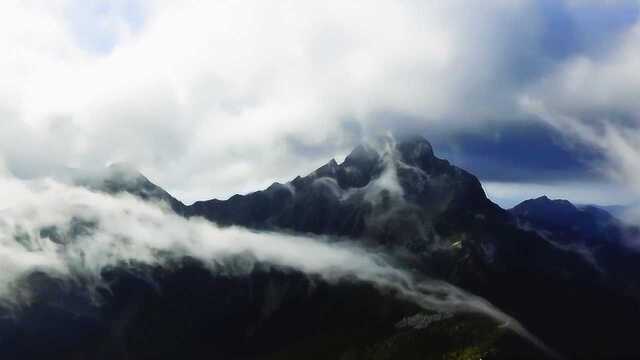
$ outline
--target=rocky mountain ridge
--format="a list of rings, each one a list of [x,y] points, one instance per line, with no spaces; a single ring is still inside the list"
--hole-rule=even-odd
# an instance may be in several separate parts
[[[400,264],[420,275],[444,279],[484,297],[519,320],[550,345],[571,358],[604,358],[633,356],[634,350],[630,319],[640,319],[638,283],[630,274],[637,273],[638,256],[619,246],[620,235],[630,233],[605,212],[578,208],[565,201],[554,201],[544,198],[527,201],[507,211],[492,203],[486,196],[479,181],[475,176],[436,157],[428,141],[420,137],[410,137],[395,142],[391,140],[359,146],[340,164],[333,160],[306,176],[296,178],[285,184],[276,183],[264,190],[223,200],[202,201],[186,206],[140,175],[132,182],[106,181],[103,190],[113,193],[125,191],[146,199],[167,202],[177,213],[187,217],[202,217],[223,226],[236,225],[262,230],[307,233],[354,239],[395,256]],[[589,314],[590,326],[582,326],[584,315]]]

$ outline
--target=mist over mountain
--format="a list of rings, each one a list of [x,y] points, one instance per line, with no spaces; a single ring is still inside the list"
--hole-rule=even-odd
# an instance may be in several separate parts
[[[640,321],[640,16],[640,0],[427,0],[325,1],[1,0],[0,5],[0,221],[0,360],[310,359],[355,360],[640,359],[636,328]]]
[[[350,356],[355,359],[445,357],[464,351],[469,357],[506,358],[634,358],[633,325],[640,319],[637,271],[640,257],[629,244],[640,232],[597,207],[577,207],[565,200],[530,199],[507,211],[488,200],[477,177],[435,156],[431,144],[421,136],[385,137],[358,146],[339,164],[333,159],[308,175],[249,194],[185,205],[129,166],[118,164],[96,174],[74,173],[72,185],[58,185],[57,193],[82,204],[76,211],[72,201],[58,220],[51,219],[43,202],[32,226],[15,213],[7,212],[2,218],[11,219],[14,254],[53,256],[51,267],[31,260],[5,285],[5,316],[0,325],[0,352],[9,357],[36,358],[56,352],[60,358],[161,358],[210,356],[228,358],[291,358],[315,353],[318,359]],[[307,253],[307,240],[291,238],[290,245],[282,246],[277,237],[294,235],[318,238],[320,247]],[[340,261],[357,262],[364,250],[363,260],[374,254],[371,265],[353,267]],[[19,187],[20,191],[34,192],[34,205],[47,194]],[[364,249],[335,258],[342,247]],[[327,260],[311,260],[318,250],[326,251]],[[112,204],[97,212],[88,210],[107,200]],[[52,207],[63,205],[49,195]],[[197,230],[209,221],[212,230]]]
[[[638,235],[637,229],[625,226],[603,210],[591,208],[579,209],[567,201],[540,199],[526,201],[507,212],[487,199],[476,177],[434,156],[430,143],[423,138],[411,137],[397,142],[389,141],[380,146],[369,145],[357,147],[341,164],[331,161],[305,177],[299,177],[286,184],[274,184],[265,190],[243,196],[235,196],[225,201],[213,200],[196,203],[187,210],[190,216],[202,216],[223,225],[235,224],[261,229],[271,229],[320,234],[332,234],[360,239],[365,243],[385,248],[403,263],[425,274],[448,280],[485,297],[522,321],[553,346],[579,358],[604,356],[620,350],[619,356],[630,356],[629,319],[638,317],[636,267],[638,255],[624,244]],[[585,313],[590,313],[590,326],[578,325]],[[592,312],[606,307],[606,312]]]
[[[5,271],[0,279],[0,354],[5,358],[141,358],[160,358],[213,356],[230,359],[257,358],[288,358],[308,355],[311,350],[319,359],[350,355],[356,358],[452,356],[462,350],[479,357],[489,354],[498,358],[554,356],[554,352],[515,319],[483,299],[445,281],[428,277],[403,265],[391,252],[329,233],[310,236],[251,231],[235,227],[220,228],[203,219],[131,168],[119,164],[94,175],[75,171],[70,184],[49,180],[28,183],[11,177],[2,177],[2,187],[11,191],[7,209],[2,210],[0,254],[5,258]],[[375,205],[394,186],[392,177],[382,181],[396,164],[385,153],[378,158],[389,165],[360,184],[381,180],[382,184],[373,188],[373,195],[363,193],[359,198]],[[429,145],[423,139],[417,145]]]

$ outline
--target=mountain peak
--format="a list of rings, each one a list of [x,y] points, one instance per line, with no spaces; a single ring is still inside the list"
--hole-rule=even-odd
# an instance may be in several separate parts
[[[97,171],[76,171],[73,177],[73,181],[76,185],[83,186],[92,190],[109,193],[109,194],[128,193],[144,200],[166,202],[176,213],[183,213],[185,205],[180,202],[159,186],[153,183],[132,165],[128,163],[118,162],[120,163],[113,163]]]
[[[401,155],[403,160],[407,163],[413,165],[427,165],[432,162],[435,158],[432,145],[422,136],[412,136],[401,139],[396,145],[396,149]]]
[[[190,214],[204,217],[222,224],[236,224],[259,228],[277,228],[309,233],[335,234],[357,238],[364,237],[383,243],[391,243],[404,246],[410,243],[413,250],[426,248],[436,241],[435,224],[443,224],[445,219],[455,218],[466,226],[480,218],[496,218],[502,216],[502,212],[487,199],[480,183],[474,176],[442,159],[435,157],[430,143],[421,136],[403,137],[399,143],[388,138],[359,145],[339,164],[333,159],[306,176],[298,176],[286,185],[231,198],[227,201],[214,200],[196,203],[190,210]],[[442,230],[455,222],[447,220]],[[390,230],[395,228],[393,238],[389,238]]]
[[[431,143],[424,137],[420,135],[409,135],[407,136],[402,136],[397,138],[396,141],[397,145],[409,148],[416,149],[420,151],[425,151],[428,153],[433,153],[433,149]]]
[[[353,149],[349,155],[344,160],[343,164],[348,165],[362,163],[369,163],[373,161],[377,161],[380,155],[372,145],[365,143],[359,145]]]
[[[550,199],[546,196],[542,196],[535,199],[526,200],[508,211],[521,223],[531,228],[548,232],[555,233],[558,241],[563,242],[575,242],[577,238],[583,241],[589,241],[596,238],[605,239],[616,237],[612,226],[618,226],[618,221],[606,211],[592,206],[576,206],[567,200],[559,199]]]
[[[411,165],[427,165],[433,162],[435,157],[432,145],[424,137],[417,135],[405,136],[397,138],[383,137],[372,143],[364,143],[357,146],[345,159],[343,165],[361,167],[372,168],[374,164],[378,162],[388,153],[397,153],[402,161]]]
[[[121,176],[125,176],[131,178],[145,177],[143,175],[133,164],[125,162],[117,162],[109,164],[106,168],[107,176],[114,176],[112,175]]]
[[[545,195],[544,195],[537,198],[524,201],[513,208],[515,209],[521,207],[542,207],[548,210],[549,209],[561,210],[569,212],[573,212],[578,211],[578,208],[572,203],[568,200],[564,199],[552,199]]]
[[[508,211],[518,217],[525,217],[528,219],[534,219],[538,222],[549,222],[553,223],[562,219],[576,216],[580,211],[577,207],[567,200],[561,199],[551,199],[545,195],[534,199],[525,200]]]

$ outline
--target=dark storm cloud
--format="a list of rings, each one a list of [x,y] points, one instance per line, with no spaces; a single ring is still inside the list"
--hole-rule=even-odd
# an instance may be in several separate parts
[[[508,182],[546,182],[569,181],[602,180],[603,175],[594,170],[592,164],[603,160],[602,156],[590,147],[578,144],[574,146],[567,144],[561,133],[547,125],[534,122],[524,122],[520,123],[497,123],[486,126],[482,132],[459,132],[434,138],[434,145],[441,156],[477,175],[482,180]]]

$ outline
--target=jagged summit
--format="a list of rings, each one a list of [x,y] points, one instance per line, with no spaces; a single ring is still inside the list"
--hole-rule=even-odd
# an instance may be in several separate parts
[[[637,296],[640,285],[636,277],[638,259],[611,240],[629,235],[639,238],[640,230],[625,232],[593,218],[605,218],[602,213],[589,208],[577,207],[565,200],[552,200],[546,196],[526,201],[507,212],[488,200],[477,177],[435,156],[433,148],[425,138],[413,136],[380,143],[368,143],[358,146],[339,164],[334,158],[306,176],[299,176],[287,183],[275,183],[264,190],[245,195],[236,195],[226,200],[210,200],[184,206],[129,165],[116,164],[92,179],[90,185],[98,190],[113,193],[128,192],[145,199],[167,201],[181,215],[202,217],[222,225],[238,225],[259,229],[325,235],[336,241],[346,238],[375,248],[377,252],[416,275],[445,280],[486,298],[509,314],[514,314],[535,334],[544,335],[543,340],[570,353],[580,350],[587,355],[598,349],[618,349],[625,355],[624,344],[633,344],[635,332],[619,327],[622,319],[640,319],[637,304],[628,302],[629,295]],[[369,301],[353,292],[332,292],[322,293],[336,296],[336,304],[349,301],[357,308]],[[302,313],[309,314],[305,292],[291,292],[291,287],[286,283],[281,294],[295,303],[303,300]],[[212,308],[210,301],[203,301],[193,312],[198,319]],[[175,299],[185,299],[183,283],[194,277],[190,274],[175,282],[179,289]],[[44,229],[48,236],[62,243],[67,233],[58,233],[53,229]],[[293,315],[292,329],[296,329],[300,318]],[[574,334],[575,342],[567,342],[567,333]],[[184,318],[176,315],[176,324],[184,324]],[[589,314],[590,326],[585,326],[584,315]],[[336,314],[333,305],[330,311],[313,313]],[[268,285],[269,298],[273,297],[272,285]],[[230,311],[226,304],[223,308],[225,318]],[[204,280],[194,289],[205,289]],[[206,326],[217,323],[207,318]],[[255,321],[251,319],[251,331],[255,330]],[[275,331],[274,338],[280,338],[282,333]],[[258,298],[252,291],[251,302]],[[145,320],[144,333],[150,328]],[[611,358],[632,358],[636,357],[611,356]],[[213,294],[212,299],[220,298],[218,293]],[[240,299],[234,295],[233,305]],[[337,314],[330,320],[343,318]],[[180,309],[192,309],[191,304]]]
[[[345,159],[345,163],[353,163],[373,161],[378,159],[382,156],[390,155],[394,152],[404,162],[415,165],[417,163],[435,158],[432,146],[426,138],[418,135],[404,136],[397,139],[390,137],[383,137],[376,140],[364,143],[356,147]]]
[[[411,136],[404,139],[397,144],[397,149],[402,155],[403,161],[413,164],[418,164],[429,161],[435,158],[432,145],[423,137],[419,136]]]
[[[188,208],[188,215],[203,217],[223,225],[235,224],[264,229],[284,229],[307,233],[330,234],[359,238],[364,237],[378,243],[412,247],[417,251],[424,251],[442,238],[437,232],[436,227],[446,228],[460,221],[471,224],[478,215],[487,218],[505,217],[505,213],[487,198],[477,178],[469,173],[435,156],[431,145],[424,137],[412,136],[398,141],[388,138],[359,145],[339,164],[334,158],[306,176],[299,176],[286,184],[275,184],[264,190],[245,195],[236,195],[225,201],[215,200],[197,202]]]
[[[274,183],[266,189],[246,195],[235,195],[227,200],[199,201],[190,206],[186,206],[149,180],[129,163],[114,163],[100,172],[80,178],[81,184],[97,190],[113,193],[127,192],[147,200],[164,201],[180,214],[203,217],[221,224],[234,224],[260,228],[280,229],[357,237],[381,238],[383,242],[409,242],[423,246],[437,238],[434,227],[453,213],[458,220],[482,214],[489,217],[504,216],[502,210],[488,200],[477,178],[445,160],[437,158],[430,143],[422,136],[406,136],[397,141],[389,137],[359,145],[339,164],[334,158],[306,176],[299,176],[285,184]],[[388,234],[395,228],[393,236]],[[410,234],[404,239],[402,234]]]
[[[346,157],[344,163],[350,164],[351,163],[356,163],[361,162],[372,161],[378,158],[379,154],[372,145],[366,144],[360,144]]]
[[[423,136],[403,136],[401,141],[388,137],[384,137],[358,145],[339,165],[334,158],[307,176],[294,179],[291,183],[297,186],[319,178],[326,177],[334,179],[341,189],[360,188],[365,186],[378,177],[387,169],[391,167],[405,171],[412,168],[414,172],[422,172],[416,176],[423,178],[432,173],[436,175],[446,172],[452,168],[448,162],[435,156],[431,145]]]

